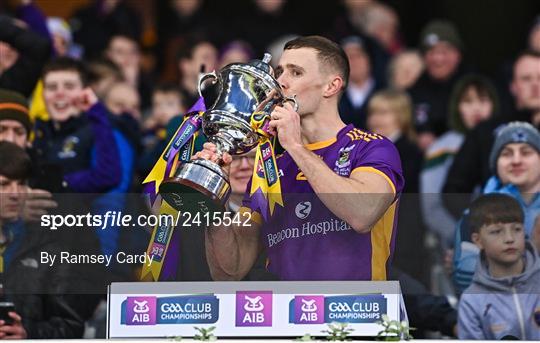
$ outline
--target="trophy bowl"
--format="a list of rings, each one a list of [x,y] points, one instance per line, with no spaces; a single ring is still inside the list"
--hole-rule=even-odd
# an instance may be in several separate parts
[[[204,86],[211,80],[213,85],[211,90],[216,92],[217,96],[212,106],[203,113],[202,120],[202,129],[209,142],[215,143],[219,157],[227,153],[233,155],[240,155],[248,152],[258,145],[260,137],[251,124],[253,116],[259,119],[269,118],[270,114],[275,106],[290,101],[298,108],[295,98],[285,96],[280,85],[272,75],[271,68],[268,63],[272,57],[266,53],[262,60],[254,60],[248,63],[233,63],[226,66],[217,73],[213,72],[204,75],[200,78],[198,87],[199,93],[203,97]],[[175,172],[173,176],[163,181],[159,189],[159,193],[166,202],[177,210],[193,212],[216,212],[223,211],[231,192],[228,177],[221,167],[221,161],[217,163],[201,159],[197,159],[181,164]]]

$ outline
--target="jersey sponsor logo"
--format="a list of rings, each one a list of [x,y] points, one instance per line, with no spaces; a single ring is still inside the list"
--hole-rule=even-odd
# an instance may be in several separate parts
[[[353,229],[346,221],[336,219],[332,219],[314,223],[310,221],[306,221],[300,225],[302,226],[284,228],[273,233],[266,234],[266,243],[268,248],[272,247],[286,241],[314,235],[324,235],[333,233],[337,233],[341,231],[348,231]]]
[[[303,202],[298,203],[295,209],[295,213],[296,215],[299,219],[304,219],[308,217],[311,211],[312,207],[312,206],[311,202],[307,201],[303,201]]]

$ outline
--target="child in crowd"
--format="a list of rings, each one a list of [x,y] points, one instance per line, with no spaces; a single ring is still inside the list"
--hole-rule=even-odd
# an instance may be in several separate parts
[[[458,339],[472,339],[495,340],[504,339],[539,340],[540,336],[540,260],[533,246],[525,240],[524,215],[520,204],[512,197],[502,194],[487,194],[474,201],[470,208],[469,225],[472,232],[472,241],[481,251],[480,259],[471,285],[460,298],[458,319]]]
[[[141,175],[146,176],[153,166],[165,148],[171,137],[168,137],[167,128],[171,119],[175,118],[175,124],[171,123],[171,128],[174,124],[174,130],[179,126],[182,121],[182,116],[185,114],[186,108],[184,104],[184,98],[178,86],[171,84],[165,84],[155,87],[152,96],[152,111],[150,117],[144,122],[143,146],[145,150],[139,161],[139,171]]]

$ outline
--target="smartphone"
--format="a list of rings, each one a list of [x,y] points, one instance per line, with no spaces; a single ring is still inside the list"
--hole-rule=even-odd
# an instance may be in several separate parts
[[[6,326],[7,325],[12,325],[14,321],[8,314],[10,312],[15,312],[15,307],[13,302],[0,302],[0,320],[4,320]]]

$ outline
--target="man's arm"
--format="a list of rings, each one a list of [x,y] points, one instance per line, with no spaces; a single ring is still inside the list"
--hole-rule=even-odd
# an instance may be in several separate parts
[[[277,131],[280,143],[291,156],[310,184],[317,195],[330,211],[350,225],[356,231],[360,233],[367,233],[386,211],[395,198],[396,191],[392,182],[383,172],[371,167],[363,167],[355,169],[349,178],[342,177],[333,172],[319,157],[304,147],[301,136],[300,116],[288,102],[283,107],[277,106],[271,114],[270,129]]]
[[[92,129],[94,136],[94,141],[96,160],[95,166],[82,170],[67,174],[63,177],[70,189],[77,192],[104,192],[118,185],[121,180],[121,171],[120,159],[117,145],[112,126],[107,116],[107,110],[103,104],[99,102],[96,96],[92,90],[87,88],[81,92],[80,106],[88,115],[92,124]]]
[[[231,280],[241,280],[250,271],[258,256],[262,248],[260,243],[259,236],[260,232],[259,225],[252,220],[248,223],[252,226],[244,226],[240,225],[215,227],[208,228],[205,232],[205,242],[207,259],[211,275],[213,280],[227,281]]]
[[[360,233],[369,232],[373,226],[383,215],[394,200],[395,192],[391,183],[384,174],[361,169],[354,172],[347,178],[338,175],[333,171],[316,155],[301,145],[297,145],[287,150],[307,179],[314,191],[328,209],[338,217],[349,223],[354,230]]]
[[[260,231],[259,227],[262,222],[261,218],[256,213],[252,213],[246,208],[241,208],[238,215],[240,215],[240,224],[230,223],[232,225],[207,228],[205,232],[205,246],[208,263],[213,280],[241,280],[249,271],[255,262],[261,249],[261,246],[259,237]],[[216,146],[211,143],[204,143],[202,151],[196,153],[191,159],[205,159],[213,162],[218,163],[218,156]],[[232,158],[227,152],[222,157],[222,164],[225,172],[229,175],[229,168]],[[246,221],[246,213],[250,213],[251,217]]]

